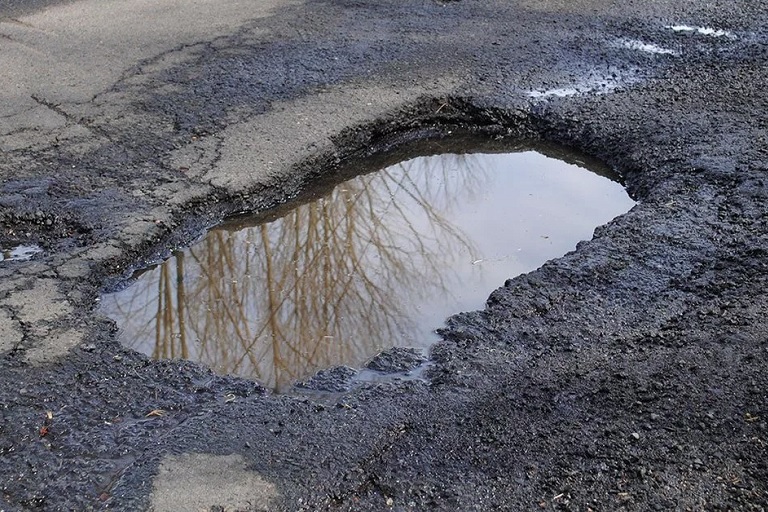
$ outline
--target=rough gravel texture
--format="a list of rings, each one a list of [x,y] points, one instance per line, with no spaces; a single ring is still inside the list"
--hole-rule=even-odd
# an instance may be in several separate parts
[[[193,2],[175,1],[132,31],[117,32],[116,48],[131,48],[126,61],[109,61],[110,16],[86,18],[105,30],[72,30],[72,50],[53,39],[71,14],[99,12],[108,2],[44,2],[0,7],[0,47],[5,54],[0,123],[0,242],[3,248],[35,242],[46,251],[28,262],[0,261],[0,510],[134,510],[184,508],[184,496],[168,496],[156,476],[203,455],[226,469],[201,492],[211,510],[620,510],[765,510],[768,506],[768,175],[768,4],[762,1],[460,0],[364,0],[272,2],[264,13],[219,15],[220,5],[197,3],[211,25],[164,38],[146,29],[163,16],[182,18]],[[423,379],[363,384],[333,395],[269,395],[258,385],[182,361],[154,361],[118,346],[114,325],[94,312],[98,295],[224,217],[242,211],[261,211],[302,193],[312,182],[340,180],[348,161],[382,162],[399,148],[427,148],[423,143],[457,136],[511,146],[549,143],[574,148],[604,161],[620,174],[638,206],[596,231],[593,239],[533,272],[498,284],[483,311],[461,313],[448,319]],[[92,56],[108,74],[66,73],[23,82],[24,68],[44,57],[64,69],[70,55]],[[728,30],[721,36],[669,29],[670,24]],[[215,490],[238,488],[237,502]],[[135,13],[152,6],[136,0]]]

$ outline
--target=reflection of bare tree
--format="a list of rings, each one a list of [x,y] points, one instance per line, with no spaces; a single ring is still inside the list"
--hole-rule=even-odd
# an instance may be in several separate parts
[[[487,177],[473,155],[445,155],[412,160],[344,183],[319,200],[299,206],[280,219],[237,231],[214,230],[199,244],[142,275],[136,284],[104,300],[105,312],[119,320],[129,345],[142,350],[149,339],[153,348],[144,351],[156,358],[179,357],[199,360],[221,371],[256,378],[278,390],[318,369],[339,364],[358,364],[385,347],[406,344],[420,334],[408,310],[437,293],[448,294],[450,275],[444,271],[444,258],[471,249],[466,237],[445,219],[444,212],[473,193]]]

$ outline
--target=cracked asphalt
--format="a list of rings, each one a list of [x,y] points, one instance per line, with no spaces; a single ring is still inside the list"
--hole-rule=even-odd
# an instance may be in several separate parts
[[[42,248],[29,261],[0,260],[0,510],[765,510],[768,506],[768,343],[766,326],[768,270],[768,121],[768,4],[762,1],[459,0],[339,0],[333,1],[93,0],[0,3],[0,246],[5,254],[22,245]],[[512,148],[545,143],[578,150],[613,167],[638,205],[597,230],[577,250],[498,286],[482,311],[458,313],[447,320],[422,379],[361,384],[343,393],[269,395],[258,383],[215,374],[200,365],[182,361],[153,361],[116,343],[116,326],[95,311],[100,293],[123,286],[134,270],[162,259],[229,215],[263,211],[297,197],[314,184],[341,181],[355,162],[368,169],[398,154],[428,153],[456,138]],[[344,379],[344,371],[323,378]]]

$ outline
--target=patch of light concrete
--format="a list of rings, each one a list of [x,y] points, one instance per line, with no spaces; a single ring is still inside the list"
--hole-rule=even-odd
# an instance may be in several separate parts
[[[670,25],[665,27],[676,32],[694,32],[698,34],[714,37],[720,37],[735,38],[735,36],[729,31],[707,27],[697,27],[685,25]]]
[[[19,327],[19,322],[13,319],[7,311],[0,309],[0,353],[9,351],[15,348],[22,340],[22,334]]]
[[[661,55],[679,55],[676,51],[650,43],[646,43],[639,40],[622,38],[615,41],[615,46],[647,53]]]
[[[73,348],[82,342],[84,337],[83,333],[75,329],[67,329],[63,330],[58,330],[47,334],[43,337],[44,343],[37,344],[25,352],[24,357],[24,361],[34,366],[44,365],[52,362],[64,356]]]
[[[64,127],[67,119],[49,105],[64,105],[60,110],[76,109],[73,104],[90,102],[128,74],[135,74],[134,66],[147,60],[185,46],[212,41],[219,37],[237,33],[240,27],[248,26],[255,20],[270,16],[277,10],[299,4],[301,0],[229,0],[74,0],[63,2],[38,2],[42,7],[17,19],[0,19],[0,67],[3,71],[0,75],[0,149],[10,150],[28,147],[41,139],[47,141],[48,129]],[[25,137],[9,135],[23,129]]]
[[[73,312],[73,307],[66,295],[60,291],[56,279],[34,279],[15,282],[8,297],[0,301],[4,313],[0,314],[0,336],[3,340],[0,344],[0,351],[14,347],[22,341],[20,329],[22,325],[26,327],[26,333],[32,340],[24,354],[23,359],[33,365],[47,364],[65,355],[75,346],[82,342],[84,335],[82,331],[62,326],[62,321]],[[7,314],[8,310],[13,313],[13,317]]]
[[[226,510],[269,510],[271,502],[278,494],[275,485],[266,481],[257,472],[247,469],[245,459],[240,455],[183,454],[176,456],[168,456],[162,461],[150,495],[151,509],[155,512],[165,512],[210,510],[214,507],[220,507]]]
[[[2,304],[16,309],[19,320],[27,324],[32,324],[42,321],[55,322],[72,313],[73,309],[66,296],[59,291],[56,281],[52,279],[37,279],[31,289],[20,290],[13,293]]]
[[[436,97],[446,96],[457,87],[458,81],[451,77],[436,77],[427,85],[417,84],[412,87],[400,88],[396,94],[386,88],[375,85],[356,87],[351,96],[347,89],[338,88],[301,98],[273,104],[272,111],[245,122],[232,124],[214,137],[221,138],[220,145],[215,146],[217,154],[215,168],[204,170],[200,179],[217,187],[225,188],[235,193],[262,185],[278,184],[283,187],[286,179],[292,179],[287,175],[298,163],[318,154],[336,149],[332,139],[339,123],[346,125],[366,125],[399,108],[403,104],[425,95]],[[184,156],[178,153],[170,163],[174,165],[184,165]]]

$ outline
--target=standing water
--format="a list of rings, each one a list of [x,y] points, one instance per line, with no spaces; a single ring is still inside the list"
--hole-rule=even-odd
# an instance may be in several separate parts
[[[140,275],[129,288],[102,298],[102,312],[118,321],[123,344],[157,358],[183,358],[203,362],[218,372],[253,378],[279,391],[323,368],[342,364],[358,366],[382,350],[395,346],[427,347],[438,339],[434,331],[449,314],[482,308],[488,295],[508,278],[534,270],[547,261],[573,250],[579,241],[591,238],[594,228],[627,211],[634,204],[621,185],[601,175],[534,152],[500,154],[446,154],[409,160],[340,184],[327,195],[293,209],[280,218],[259,223],[231,222],[209,232],[196,246],[175,252],[172,258]]]

